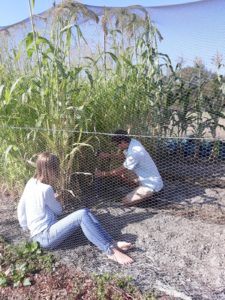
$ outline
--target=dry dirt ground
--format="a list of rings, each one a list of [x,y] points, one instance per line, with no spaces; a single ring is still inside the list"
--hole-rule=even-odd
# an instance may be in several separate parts
[[[95,207],[89,198],[83,201],[83,205],[90,207],[115,239],[123,239],[134,242],[137,247],[128,253],[136,261],[130,266],[120,266],[109,260],[87,241],[79,231],[58,249],[53,252],[60,261],[91,273],[102,273],[107,272],[132,276],[136,284],[143,290],[155,290],[164,292],[174,298],[188,300],[225,300],[225,193],[224,184],[225,168],[224,162],[218,165],[209,166],[205,164],[199,165],[191,164],[189,172],[186,170],[184,175],[182,165],[175,175],[164,169],[165,179],[165,186],[164,191],[154,198],[152,202],[148,201],[135,207],[125,208],[119,202],[115,202],[108,198],[97,200]],[[11,196],[2,196],[0,204],[1,212],[0,233],[15,243],[25,239],[19,228],[16,218],[16,203]],[[113,190],[111,196],[113,200]]]

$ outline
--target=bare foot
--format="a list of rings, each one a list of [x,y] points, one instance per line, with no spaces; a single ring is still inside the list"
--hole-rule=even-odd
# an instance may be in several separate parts
[[[113,253],[112,255],[108,255],[108,258],[122,265],[127,264],[131,264],[133,261],[133,259],[127,255],[119,251],[118,249],[114,248],[112,249]]]
[[[120,250],[124,251],[128,251],[130,249],[134,248],[134,245],[128,242],[122,241],[118,241],[116,244],[117,248]]]

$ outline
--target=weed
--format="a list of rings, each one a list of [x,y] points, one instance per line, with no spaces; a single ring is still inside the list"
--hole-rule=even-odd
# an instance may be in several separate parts
[[[3,287],[11,285],[14,287],[23,286],[28,286],[32,284],[32,275],[43,270],[49,270],[53,267],[54,259],[51,254],[46,253],[42,250],[37,242],[26,242],[25,244],[13,245],[7,243],[1,236],[0,241],[0,246],[1,252],[0,261],[1,265],[0,280],[0,286]]]

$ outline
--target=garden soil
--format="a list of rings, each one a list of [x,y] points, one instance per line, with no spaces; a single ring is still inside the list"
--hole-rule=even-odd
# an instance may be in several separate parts
[[[203,300],[225,300],[225,190],[222,182],[204,186],[181,180],[166,180],[164,191],[152,199],[135,207],[125,208],[121,203],[106,199],[101,199],[95,202],[89,198],[82,202],[96,214],[102,223],[115,239],[131,241],[135,244],[135,248],[129,251],[129,255],[136,261],[130,266],[121,266],[114,262],[109,260],[83,237],[82,232],[78,230],[75,235],[61,245],[59,249],[52,251],[59,261],[86,272],[99,274],[107,272],[123,276],[131,276],[136,284],[144,291],[155,291],[165,293],[171,297],[166,299]],[[0,205],[1,211],[0,234],[5,236],[9,240],[15,243],[26,239],[19,227],[16,217],[16,200],[9,194],[2,194]],[[74,206],[70,210],[78,208]],[[220,176],[220,180],[225,179]],[[83,207],[80,202],[79,207]]]

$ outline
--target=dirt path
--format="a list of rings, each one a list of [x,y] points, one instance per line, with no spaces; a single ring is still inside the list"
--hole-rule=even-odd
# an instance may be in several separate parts
[[[182,185],[175,182],[166,184],[166,188],[163,194],[158,197],[156,206],[146,203],[139,207],[125,208],[119,203],[102,202],[94,210],[108,231],[117,239],[124,239],[134,242],[137,247],[128,253],[135,259],[135,263],[130,266],[122,267],[110,261],[94,247],[89,244],[80,231],[54,252],[60,261],[91,273],[99,273],[108,272],[132,276],[138,286],[145,290],[155,289],[159,291],[166,291],[166,293],[179,299],[190,300],[206,299],[211,300],[225,300],[225,190],[219,187],[209,188],[204,188],[197,186],[191,192],[187,182]],[[1,220],[0,233],[12,241],[17,242],[25,238],[20,231],[16,218],[16,204],[9,198],[3,196],[0,203],[1,213]]]

